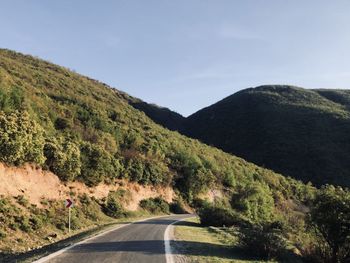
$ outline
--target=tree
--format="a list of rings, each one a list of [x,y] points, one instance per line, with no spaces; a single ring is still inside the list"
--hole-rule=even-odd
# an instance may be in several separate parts
[[[349,191],[344,190],[340,187],[326,186],[319,191],[316,196],[310,213],[309,222],[315,231],[318,239],[317,242],[319,250],[323,255],[324,260],[332,263],[347,262],[350,260],[350,195]]]
[[[187,201],[191,201],[200,194],[205,192],[212,186],[215,181],[215,178],[211,170],[204,167],[203,162],[197,155],[192,154],[188,151],[184,150],[176,153],[172,158],[172,163],[171,168],[177,171],[177,177],[175,180],[175,187],[181,192],[183,196]]]
[[[243,213],[247,218],[253,222],[258,222],[269,221],[273,218],[274,204],[274,200],[271,191],[268,186],[262,183],[254,182],[243,187],[239,188],[238,192],[233,195],[231,201],[232,207]]]
[[[75,179],[79,175],[81,171],[80,150],[78,146],[74,142],[67,141],[62,138],[58,139],[59,140],[52,139],[45,144],[44,151],[46,159],[45,163],[50,170],[60,177],[61,180],[67,181]]]
[[[0,160],[10,164],[20,165],[25,162],[33,162],[40,165],[44,163],[45,159],[43,152],[44,142],[43,130],[40,125],[30,118],[29,114],[25,112],[14,111],[9,113],[0,112]]]
[[[113,161],[113,157],[100,146],[84,142],[81,147],[81,158],[82,164],[81,173],[81,177],[85,183],[89,186],[94,186],[103,181],[103,179],[110,178],[114,178],[114,175],[119,173],[119,171],[115,171],[115,166]]]

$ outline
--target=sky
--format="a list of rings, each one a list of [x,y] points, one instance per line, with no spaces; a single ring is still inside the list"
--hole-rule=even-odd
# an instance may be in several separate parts
[[[287,84],[310,88],[350,88],[350,1],[308,0],[128,0],[62,0],[58,1],[36,0],[0,0],[0,48],[6,48],[33,55],[74,70],[79,73],[99,80],[148,102],[167,107],[185,116],[192,113],[242,89],[265,84]]]

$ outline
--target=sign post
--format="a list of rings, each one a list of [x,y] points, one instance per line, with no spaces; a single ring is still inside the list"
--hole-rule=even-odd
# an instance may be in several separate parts
[[[71,229],[71,208],[73,205],[72,199],[71,201],[68,197],[65,202],[66,209],[67,207],[69,211],[68,213],[69,213],[68,219],[69,233]]]

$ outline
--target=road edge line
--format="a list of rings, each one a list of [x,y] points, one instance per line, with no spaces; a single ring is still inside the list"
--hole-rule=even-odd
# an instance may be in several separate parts
[[[189,218],[193,218],[191,217],[187,217],[175,221],[168,225],[164,233],[164,239],[165,251],[166,263],[175,263],[170,243],[171,243],[170,234],[170,230],[173,226],[175,224],[181,221],[183,221]],[[194,215],[193,217],[195,217]]]
[[[64,248],[57,251],[32,262],[33,263],[43,263],[65,252],[70,249],[74,248],[76,246],[84,243],[113,231],[130,225],[136,223],[145,221],[158,218],[166,217],[169,215],[164,215],[166,216],[160,216],[143,219],[135,221],[130,223],[124,224],[119,225],[110,229],[105,230],[98,234],[83,240]]]

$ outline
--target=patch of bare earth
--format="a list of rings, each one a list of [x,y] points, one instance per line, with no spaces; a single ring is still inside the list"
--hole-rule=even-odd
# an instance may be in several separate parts
[[[114,191],[120,188],[129,190],[131,198],[124,205],[127,210],[134,211],[138,208],[139,201],[146,198],[161,196],[167,201],[171,202],[174,196],[173,190],[169,187],[164,188],[149,186],[142,186],[138,184],[119,180],[114,183],[109,185],[102,183],[95,187],[88,187],[84,184],[80,182],[73,182],[65,183],[61,182],[57,176],[49,171],[45,171],[32,165],[28,164],[21,167],[13,167],[0,163],[0,195],[9,196],[15,196],[22,195],[26,197],[30,203],[41,207],[41,200],[45,199],[56,200],[63,200],[69,197],[71,192],[75,192],[75,195],[85,194],[100,199],[107,196],[110,191]]]

